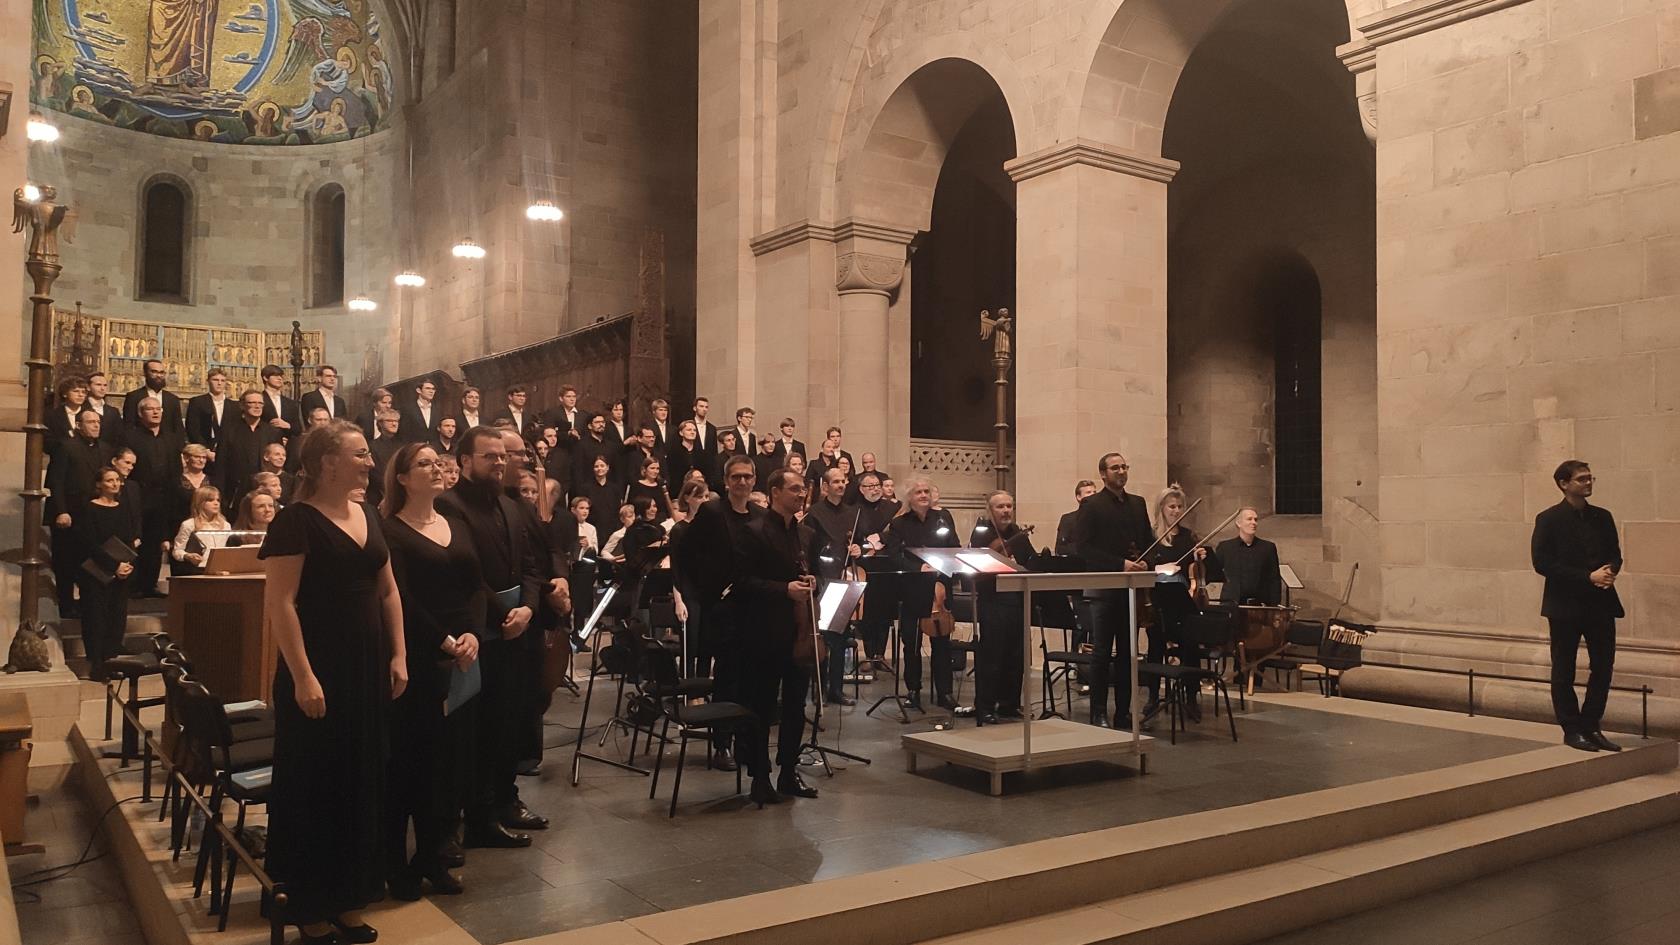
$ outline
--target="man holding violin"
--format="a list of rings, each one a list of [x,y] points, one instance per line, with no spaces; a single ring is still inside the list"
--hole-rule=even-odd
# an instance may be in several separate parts
[[[998,592],[994,575],[978,575],[975,579],[979,636],[977,655],[975,717],[977,725],[993,724],[1001,720],[1017,720],[1021,718],[1020,694],[1023,669],[1023,601],[1019,592]],[[1013,496],[999,489],[987,497],[987,514],[976,522],[968,542],[970,547],[988,549],[1022,564],[1035,554],[1028,532],[1016,524]]]
[[[1150,567],[1137,557],[1153,542],[1145,500],[1125,491],[1130,469],[1124,455],[1109,452],[1099,459],[1098,469],[1103,487],[1080,504],[1076,533],[1077,549],[1091,571],[1145,571]],[[1091,724],[1109,728],[1106,706],[1110,676],[1115,674],[1116,646],[1121,659],[1129,659],[1132,649],[1125,634],[1137,632],[1131,624],[1126,592],[1121,590],[1086,591],[1082,621],[1090,630],[1095,655],[1090,692]],[[1114,728],[1131,728],[1131,674],[1122,664],[1114,685],[1116,710]]]
[[[751,799],[760,805],[779,802],[783,794],[815,799],[818,792],[804,782],[797,770],[805,722],[804,708],[812,665],[802,665],[795,655],[799,635],[812,633],[811,611],[816,584],[810,566],[820,548],[815,531],[798,520],[807,495],[804,477],[785,467],[772,472],[767,483],[769,510],[746,525],[735,548],[735,579],[730,596],[739,596],[743,618],[738,627],[741,665],[739,700],[761,720],[749,757],[744,760],[752,777]],[[774,789],[769,782],[768,734],[779,693],[782,706],[777,749],[779,776]]]
[[[919,561],[903,553],[905,549],[923,547],[961,547],[952,518],[946,511],[934,508],[934,487],[929,479],[918,477],[909,482],[908,503],[902,512],[889,523],[882,536],[887,552],[903,558],[906,567],[914,567]],[[920,643],[923,632],[918,621],[905,621],[901,629],[902,658],[901,664],[909,707],[921,712],[922,665]],[[930,638],[935,705],[953,711],[957,707],[952,695],[952,661],[949,635],[934,634]],[[950,589],[948,578],[939,578],[935,585],[935,611],[943,609],[943,602]],[[922,570],[932,570],[923,563]],[[938,621],[930,621],[931,625],[938,626]]]

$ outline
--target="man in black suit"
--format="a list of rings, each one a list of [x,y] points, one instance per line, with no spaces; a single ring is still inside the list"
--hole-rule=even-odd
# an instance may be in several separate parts
[[[641,478],[643,463],[650,458],[663,464],[664,458],[653,450],[654,436],[651,426],[643,423],[618,449],[618,463],[617,467],[620,481],[627,484],[635,482]],[[610,431],[606,443],[611,448]],[[589,463],[593,464],[592,456]]]
[[[1229,604],[1281,605],[1283,592],[1278,550],[1274,543],[1258,537],[1258,514],[1255,508],[1242,508],[1236,519],[1237,536],[1220,542],[1209,561],[1210,580],[1222,578],[1221,602]]]
[[[1078,482],[1075,489],[1076,508],[1062,516],[1059,521],[1055,538],[1054,553],[1059,556],[1072,556],[1077,554],[1076,532],[1079,507],[1086,499],[1097,491],[1095,481],[1084,479]]]
[[[832,442],[834,452],[836,457],[844,456],[852,470],[857,470],[858,466],[849,452],[845,451],[842,446],[843,432],[838,426],[830,426],[825,432],[825,439]]]
[[[1153,541],[1147,507],[1142,497],[1125,492],[1130,466],[1120,453],[1104,454],[1097,466],[1104,487],[1080,504],[1075,537],[1081,554],[1092,571],[1144,571],[1149,567],[1138,557]],[[1119,590],[1087,591],[1083,602],[1085,613],[1082,622],[1089,626],[1096,659],[1093,664],[1090,698],[1091,723],[1106,728],[1109,724],[1106,708],[1110,674],[1116,674],[1114,728],[1131,728],[1131,673],[1124,661],[1131,657],[1127,634],[1132,632],[1126,592]]]
[[[621,457],[617,455],[605,436],[606,421],[604,416],[588,417],[588,425],[581,439],[574,441],[571,448],[572,472],[571,482],[575,484],[589,483],[594,480],[593,465],[596,457],[606,458],[609,470],[622,473]],[[620,485],[639,477],[639,466],[630,480],[619,479]]]
[[[750,407],[742,407],[737,410],[735,427],[737,446],[740,453],[744,455],[753,456],[758,453],[758,437],[753,431],[753,425],[755,418],[755,411]]]
[[[807,459],[811,458],[807,454],[805,444],[795,437],[796,429],[795,421],[791,418],[784,418],[780,424],[780,430],[781,436],[774,440],[773,455],[779,460],[779,464],[785,466],[789,456],[796,453]]]
[[[487,419],[482,415],[482,395],[478,388],[469,386],[462,389],[460,402],[455,414],[457,425],[456,435],[461,436],[474,427],[485,424]]]
[[[182,451],[186,441],[180,431],[171,430],[163,425],[161,406],[154,400],[142,405],[139,426],[126,429],[125,443],[136,454],[135,467],[130,479],[141,495],[141,539],[140,556],[135,565],[134,591],[141,597],[157,596],[156,586],[161,570],[164,545],[171,539],[180,523],[174,520],[176,510],[176,492],[182,476]]]
[[[1555,716],[1564,733],[1564,744],[1585,751],[1620,751],[1620,747],[1605,737],[1600,727],[1612,678],[1616,644],[1616,620],[1625,614],[1614,585],[1623,564],[1615,523],[1609,510],[1589,504],[1595,480],[1588,463],[1570,459],[1556,469],[1553,480],[1562,493],[1561,502],[1537,514],[1531,542],[1532,567],[1545,578],[1541,613],[1548,619],[1552,665],[1551,688]],[[1579,703],[1574,689],[1578,646],[1584,638],[1588,650],[1589,672],[1584,703]]]
[[[101,439],[113,444],[120,442],[124,428],[120,407],[109,402],[109,380],[102,371],[94,371],[88,375],[87,381],[89,389],[87,405],[101,416]]]
[[[52,526],[51,556],[60,616],[73,617],[78,615],[73,595],[76,576],[85,557],[85,551],[75,537],[73,526],[77,515],[81,515],[93,495],[95,474],[111,460],[115,447],[101,440],[101,420],[93,410],[84,408],[78,416],[75,434],[53,454],[46,476],[46,485],[50,491],[46,506],[46,515]]]
[[[540,429],[538,419],[533,411],[528,408],[528,390],[524,384],[514,384],[507,389],[505,406],[490,420],[492,424],[503,419],[510,420],[513,428],[528,442],[534,440]]]
[[[760,725],[746,763],[752,778],[751,799],[762,804],[778,802],[783,794],[814,799],[819,792],[805,783],[797,770],[805,723],[804,705],[812,671],[794,660],[795,635],[800,631],[795,609],[808,607],[816,586],[809,569],[820,547],[815,531],[798,520],[808,491],[803,478],[789,470],[778,468],[767,485],[768,511],[747,524],[735,549],[735,590],[741,595],[745,619],[741,625],[752,629],[738,642],[742,667],[740,700],[759,717]],[[773,790],[769,780],[768,732],[774,720],[779,693],[781,707],[776,758],[780,774]]]
[[[486,593],[486,628],[480,651],[483,689],[478,697],[476,758],[471,768],[474,783],[467,811],[464,840],[468,847],[525,847],[531,844],[530,834],[515,830],[532,815],[519,809],[516,779],[524,723],[528,717],[528,694],[524,666],[527,643],[520,639],[527,631],[543,591],[534,552],[529,546],[520,507],[502,491],[502,474],[509,458],[500,432],[481,426],[464,433],[460,453],[462,480],[437,500],[438,511],[472,534]],[[499,592],[511,589],[514,600],[504,603]]]
[[[752,455],[755,465],[755,471],[760,482],[767,482],[770,478],[770,474],[786,465],[783,461],[778,460],[774,451],[774,441],[768,440],[761,440],[757,443],[759,448],[756,454]]]
[[[240,397],[238,416],[229,420],[222,430],[217,476],[223,507],[230,517],[235,514],[240,500],[252,487],[251,476],[261,470],[263,449],[270,443],[280,442],[280,432],[262,421],[264,398],[257,390],[247,390]]]
[[[544,417],[543,422],[556,428],[558,434],[562,441],[574,443],[583,438],[589,425],[590,415],[577,406],[579,397],[577,387],[568,384],[562,386],[560,393],[560,401],[557,407]]]
[[[640,432],[627,424],[625,418],[626,414],[625,403],[622,399],[615,399],[608,404],[606,412],[607,421],[605,431],[605,435],[607,442],[617,448],[632,446]]]
[[[301,411],[306,418],[312,408],[320,407],[328,411],[329,417],[333,419],[350,419],[348,405],[344,398],[337,395],[338,373],[332,365],[321,365],[316,370],[317,388],[303,394],[300,400]]]
[[[667,453],[669,447],[676,438],[676,429],[671,425],[669,403],[665,398],[655,398],[651,403],[652,418],[649,422],[655,433],[654,451],[663,458]]]
[[[179,397],[165,389],[167,384],[167,371],[162,361],[153,359],[144,362],[145,383],[141,388],[131,391],[125,396],[122,415],[124,422],[131,426],[138,425],[138,407],[141,401],[149,397],[159,400],[163,406],[163,424],[173,429],[182,429],[184,425],[184,415]]]
[[[398,434],[401,442],[431,442],[435,437],[442,412],[435,402],[437,388],[434,382],[428,378],[422,380],[415,388],[413,398],[406,398],[399,403],[400,422]]]
[[[701,470],[709,482],[716,481],[719,472],[718,441],[718,428],[706,419],[709,409],[709,399],[701,395],[693,403],[693,419],[696,429],[696,439],[695,448],[697,460],[694,467]]]
[[[49,410],[44,420],[47,432],[44,450],[49,457],[64,443],[75,435],[77,428],[77,419],[82,411],[91,409],[88,404],[89,383],[78,375],[61,379],[56,388],[55,408]],[[100,435],[104,438],[103,427]]]
[[[204,446],[211,454],[211,463],[214,464],[225,422],[232,420],[237,407],[227,397],[227,380],[225,372],[219,368],[211,368],[206,376],[207,392],[196,396],[188,401],[186,415],[186,441]]]
[[[263,421],[279,432],[284,439],[289,442],[301,437],[304,431],[303,414],[299,402],[285,395],[285,372],[280,366],[271,364],[264,367],[261,372],[262,391],[264,402]]]
[[[401,416],[395,409],[385,409],[374,414],[374,434],[368,445],[374,464],[366,494],[367,502],[377,506],[384,496],[384,475],[386,466],[405,442],[400,435]]]

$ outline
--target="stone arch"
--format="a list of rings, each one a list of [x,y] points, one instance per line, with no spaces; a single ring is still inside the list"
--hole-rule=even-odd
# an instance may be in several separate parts
[[[855,218],[887,223],[913,231],[928,227],[933,193],[948,147],[965,122],[988,100],[1002,98],[1018,144],[1024,139],[1023,116],[1027,114],[1025,90],[1012,69],[994,62],[956,33],[933,38],[899,58],[888,74],[854,86],[854,99],[846,110],[841,134],[831,142],[834,172],[828,192],[819,196],[819,206],[827,219]]]
[[[1240,4],[1240,0],[1100,0],[1112,10],[1103,33],[1088,38],[1089,59],[1081,49],[1078,61],[1090,61],[1090,68],[1071,83],[1069,107],[1063,111],[1062,137],[1087,139],[1153,156],[1160,156],[1166,118],[1179,77],[1191,53],[1224,14]],[[1359,38],[1357,21],[1381,8],[1381,0],[1342,0],[1348,23],[1347,39]]]

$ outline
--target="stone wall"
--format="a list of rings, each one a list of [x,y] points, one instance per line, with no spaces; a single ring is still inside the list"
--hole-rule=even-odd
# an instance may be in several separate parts
[[[339,368],[347,385],[359,380],[366,354],[382,341],[386,324],[380,313],[352,313],[342,305],[312,309],[308,295],[310,199],[322,185],[341,184],[346,194],[345,298],[365,293],[382,305],[390,305],[396,254],[392,183],[402,156],[403,131],[395,130],[348,142],[294,149],[240,146],[172,139],[103,126],[89,120],[54,114],[62,138],[50,147],[36,147],[31,172],[54,185],[79,214],[75,241],[62,250],[64,270],[53,293],[59,306],[71,309],[78,300],[90,314],[192,324],[288,331],[293,320],[326,333],[328,359]],[[189,292],[187,305],[137,300],[138,214],[144,187],[158,174],[184,181],[190,190]]]

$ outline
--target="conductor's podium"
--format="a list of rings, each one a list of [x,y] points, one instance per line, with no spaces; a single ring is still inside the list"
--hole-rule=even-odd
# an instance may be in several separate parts
[[[224,702],[268,701],[277,658],[263,614],[265,577],[262,573],[188,576],[170,578],[168,631],[192,661],[194,677]]]

